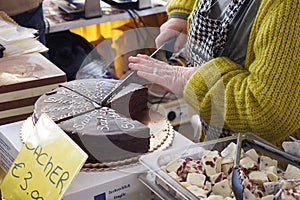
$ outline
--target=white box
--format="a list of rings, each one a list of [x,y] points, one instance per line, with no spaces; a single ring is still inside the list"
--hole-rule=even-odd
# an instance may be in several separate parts
[[[0,166],[6,174],[14,160],[18,154],[22,146],[22,143],[20,139],[20,127],[22,126],[23,122],[19,121],[21,122],[16,122],[12,124],[4,125],[0,126]]]
[[[145,167],[137,163],[137,164],[116,170],[97,172],[85,172],[81,171],[74,179],[64,195],[63,200],[103,200],[134,199],[140,199],[147,200],[153,199],[151,196],[151,191],[143,184],[138,180],[137,176],[147,170]],[[25,121],[20,121],[0,126],[0,149],[1,162],[0,166],[6,173],[20,150],[22,146],[22,143],[20,137],[20,129],[24,122]],[[171,148],[177,148],[192,143],[191,141],[175,131],[175,136]],[[9,159],[2,160],[2,156]]]
[[[137,166],[131,167],[126,168],[114,171],[100,172],[81,172],[75,177],[74,182],[70,186],[66,192],[62,200],[72,200],[76,199],[81,200],[95,200],[118,199],[142,199],[144,200],[151,199],[151,191],[136,178],[140,173],[145,171],[145,168],[139,164]]]

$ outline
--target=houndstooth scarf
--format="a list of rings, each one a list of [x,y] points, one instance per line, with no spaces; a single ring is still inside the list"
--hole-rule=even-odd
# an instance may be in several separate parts
[[[190,27],[187,46],[188,62],[188,66],[198,67],[211,59],[220,55],[226,43],[227,39],[229,26],[234,17],[242,6],[245,0],[232,0],[226,8],[225,13],[222,19],[213,19],[209,17],[209,12],[216,2],[211,2],[214,0],[200,0],[198,5],[192,16]],[[210,125],[201,118],[202,129],[205,133],[208,140],[226,136],[234,134],[229,130],[225,129],[218,126]]]
[[[218,2],[213,2],[213,0],[200,0],[200,1],[192,16],[190,25],[190,29],[188,37],[187,50],[188,55],[189,59],[188,64],[194,67],[200,66],[209,60],[220,55],[226,43],[229,26],[234,17],[242,6],[245,0],[232,0],[226,8],[225,13],[222,19],[213,19],[209,17],[209,13],[211,8]]]

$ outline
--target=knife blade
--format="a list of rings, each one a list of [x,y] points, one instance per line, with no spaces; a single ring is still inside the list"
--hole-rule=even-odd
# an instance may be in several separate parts
[[[140,79],[142,79],[138,77],[137,72],[136,70],[132,70],[116,87],[107,94],[101,102],[102,107],[103,106],[106,105],[108,100],[113,97],[119,92],[123,89],[124,86],[129,85],[127,84],[134,82],[138,82],[135,80]],[[168,45],[175,42],[173,41],[177,38],[173,37],[164,43],[153,52],[150,56],[151,57],[155,56],[157,53],[167,45]]]

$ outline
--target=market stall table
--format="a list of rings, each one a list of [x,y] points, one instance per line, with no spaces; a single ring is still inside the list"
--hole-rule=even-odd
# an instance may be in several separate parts
[[[74,179],[64,196],[63,200],[89,199],[93,200],[112,199],[152,199],[151,195],[151,191],[138,180],[138,175],[146,171],[146,168],[138,163],[129,166],[125,166],[119,169],[107,171],[81,171]],[[22,147],[22,143],[20,137],[20,131],[24,121],[19,121],[17,122],[0,126],[0,146],[1,160],[0,167],[6,172]],[[175,132],[174,140],[170,149],[175,148],[182,147],[193,143],[188,139],[177,132]]]
[[[47,29],[46,33],[50,33],[68,30],[70,29],[97,24],[98,24],[131,18],[128,12],[124,10],[113,8],[109,6],[109,7],[101,0],[100,4],[102,11],[102,16],[93,18],[87,19],[80,17],[73,16],[72,18],[61,11],[58,7],[60,3],[67,2],[63,0],[53,1],[55,0],[46,0],[43,2],[43,6]],[[164,13],[166,10],[166,6],[153,6],[153,7],[141,10],[136,10],[136,12],[140,17],[152,15],[160,13]]]

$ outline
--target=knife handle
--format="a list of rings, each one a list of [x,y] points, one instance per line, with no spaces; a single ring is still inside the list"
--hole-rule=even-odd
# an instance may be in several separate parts
[[[174,52],[174,45],[177,38],[177,36],[174,36],[170,38],[164,42],[164,49],[166,52],[166,58],[169,59],[172,55]]]

